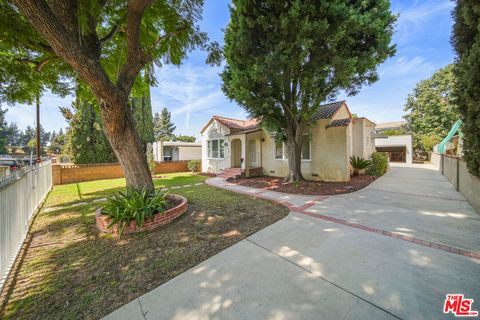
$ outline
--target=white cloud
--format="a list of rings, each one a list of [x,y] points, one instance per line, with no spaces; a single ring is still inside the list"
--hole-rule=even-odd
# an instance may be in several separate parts
[[[439,14],[449,13],[454,8],[454,3],[449,0],[429,0],[427,1],[417,1],[412,5],[405,9],[401,8],[394,9],[395,13],[399,14],[399,18],[397,22],[395,38],[397,43],[403,43],[407,42],[418,33],[421,28],[425,25],[425,23]],[[403,0],[399,3],[404,4]]]
[[[245,112],[226,98],[221,89],[221,79],[219,75],[223,67],[197,66],[193,66],[189,63],[178,67],[168,65],[163,67],[156,72],[157,79],[159,83],[158,87],[152,89],[152,107],[154,112],[159,112],[164,106],[172,113],[172,117],[177,127],[177,132],[184,134],[193,134],[198,136],[200,130],[203,126],[213,114],[242,118],[246,117]]]
[[[436,69],[432,64],[421,57],[417,56],[411,59],[402,56],[395,59],[391,60],[385,64],[380,68],[379,73],[381,79],[385,79],[403,77],[407,77],[411,79],[416,79],[423,76],[428,76]]]
[[[58,107],[63,106],[69,106],[74,97],[68,96],[63,98],[48,91],[40,98],[40,122],[47,131],[57,131],[61,128],[65,128],[67,124],[59,111]],[[16,104],[13,106],[9,106],[6,118],[8,122],[15,122],[21,130],[29,126],[34,126],[36,122],[36,111],[35,104],[30,105],[22,104]]]

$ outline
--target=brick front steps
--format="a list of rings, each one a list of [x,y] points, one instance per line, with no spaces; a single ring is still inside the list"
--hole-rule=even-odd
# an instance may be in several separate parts
[[[167,199],[176,201],[180,201],[180,204],[160,214],[156,214],[151,218],[145,220],[142,227],[138,227],[135,220],[131,221],[128,225],[125,226],[123,230],[123,234],[127,234],[140,232],[154,229],[154,228],[168,224],[188,210],[188,203],[186,198],[182,196],[173,194],[167,195]],[[106,233],[111,233],[118,236],[118,224],[114,225],[110,228],[107,227],[111,222],[111,218],[101,213],[101,208],[98,208],[96,212],[96,221],[97,227],[101,232]]]

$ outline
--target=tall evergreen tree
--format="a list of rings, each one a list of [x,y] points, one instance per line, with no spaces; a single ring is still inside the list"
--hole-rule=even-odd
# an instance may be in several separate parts
[[[154,133],[156,141],[166,141],[174,138],[174,131],[176,127],[171,121],[171,113],[166,109],[168,108],[163,108],[160,114],[156,112],[153,120],[154,124]]]
[[[452,41],[457,55],[455,72],[457,80],[456,84],[455,95],[463,123],[461,130],[464,136],[463,147],[464,156],[470,173],[480,177],[480,71],[480,4],[478,0],[457,0],[457,4],[454,13],[455,22],[453,32]]]
[[[390,2],[386,0],[369,0],[363,1],[333,0],[329,1],[307,0],[280,1],[276,0],[232,0],[233,4],[230,8],[231,20],[225,31],[225,46],[224,51],[227,64],[222,74],[224,92],[229,98],[234,100],[252,116],[284,136],[288,154],[289,175],[286,180],[295,181],[303,179],[301,172],[301,154],[303,137],[313,122],[313,116],[323,102],[335,96],[340,89],[354,95],[363,85],[375,82],[378,78],[376,68],[396,51],[391,44],[395,17],[390,10]]]
[[[12,146],[20,146],[22,137],[21,136],[21,132],[18,128],[17,124],[13,122],[12,122],[8,125],[7,132],[8,136],[7,137],[7,145]]]
[[[67,137],[62,128],[60,128],[59,132],[53,135],[51,136],[53,136],[48,147],[48,149],[51,153],[58,154],[64,153],[64,149],[67,141]]]
[[[4,152],[5,151],[5,147],[7,144],[9,131],[8,133],[8,126],[6,121],[5,116],[7,109],[2,109],[0,105],[0,152]]]
[[[61,111],[70,126],[67,136],[67,144],[66,151],[71,156],[74,163],[79,164],[106,163],[117,162],[115,155],[102,129],[100,117],[93,104],[82,100],[78,99],[72,104],[72,108],[61,108]]]
[[[150,68],[147,68],[144,75],[141,80],[145,82],[141,89],[139,93],[137,93],[138,97],[133,97],[131,100],[131,106],[133,110],[133,114],[135,121],[135,125],[144,150],[146,151],[147,143],[151,143],[155,141],[153,125],[152,109],[151,105],[150,84],[151,81]]]

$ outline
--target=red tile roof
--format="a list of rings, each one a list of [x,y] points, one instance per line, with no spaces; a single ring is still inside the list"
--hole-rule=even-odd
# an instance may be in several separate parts
[[[331,121],[331,123],[326,126],[326,128],[335,127],[343,126],[347,126],[350,123],[351,119],[352,118],[347,118],[343,119],[340,119]]]
[[[245,120],[229,118],[225,117],[217,116],[215,114],[207,124],[201,131],[202,132],[210,125],[213,120],[215,120],[223,125],[228,128],[231,129],[248,130],[253,129],[258,127],[259,123],[256,119],[249,119]]]
[[[313,115],[313,119],[315,120],[332,118],[338,111],[343,105],[346,105],[346,103],[343,99],[342,101],[338,101],[330,103],[325,104],[320,106],[317,112]]]

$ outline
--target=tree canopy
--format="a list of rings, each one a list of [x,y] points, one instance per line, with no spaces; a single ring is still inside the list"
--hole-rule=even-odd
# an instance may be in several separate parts
[[[160,1],[146,0],[112,0],[90,1],[62,0],[17,0],[13,1],[1,0],[2,22],[0,27],[1,59],[5,58],[2,68],[2,92],[8,93],[3,83],[14,84],[16,80],[35,76],[31,68],[42,68],[42,85],[57,91],[53,86],[58,80],[75,83],[68,89],[76,91],[77,97],[85,101],[94,96],[98,105],[105,133],[126,175],[127,186],[138,189],[145,188],[153,190],[153,184],[140,138],[135,128],[135,122],[129,102],[132,94],[140,84],[139,75],[146,73],[145,68],[153,63],[158,67],[165,63],[180,64],[190,50],[197,48],[208,49],[212,53],[207,60],[213,62],[218,59],[218,45],[209,42],[206,34],[199,29],[198,22],[201,17],[203,0]],[[54,81],[43,82],[50,67]],[[25,59],[30,63],[25,63],[30,69],[23,71]]]
[[[180,135],[175,135],[174,139],[175,141],[186,142],[194,142],[196,141],[196,137],[194,136],[185,135],[179,134]]]
[[[480,73],[478,72],[480,69],[480,3],[476,0],[463,0],[458,2],[454,12],[455,23],[452,41],[457,55],[455,73],[457,79],[454,93],[463,124],[461,129],[463,134],[463,153],[470,173],[480,176]]]
[[[224,92],[230,99],[234,100],[252,116],[285,133],[291,181],[302,179],[300,165],[302,137],[312,122],[312,117],[323,102],[335,97],[341,89],[353,95],[364,85],[378,80],[377,66],[395,53],[395,49],[391,42],[395,17],[390,11],[389,0],[365,1],[334,0],[330,1],[302,0],[285,1],[269,0],[234,0],[230,9],[231,19],[225,33],[225,45],[224,52],[227,64],[222,74]]]
[[[417,84],[413,91],[408,97],[404,109],[408,113],[405,117],[408,129],[412,132],[413,137],[414,149],[426,151],[431,151],[431,141],[437,141],[443,139],[447,134],[454,122],[458,120],[460,116],[458,111],[453,93],[455,82],[455,77],[453,71],[455,65],[451,64],[434,73],[430,78],[422,81]]]

